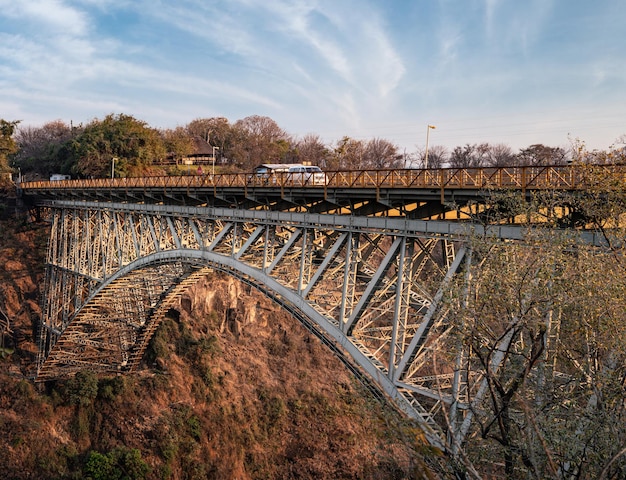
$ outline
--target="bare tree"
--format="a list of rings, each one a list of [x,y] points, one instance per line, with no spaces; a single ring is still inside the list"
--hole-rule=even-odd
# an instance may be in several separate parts
[[[347,136],[338,141],[329,159],[329,163],[328,168],[332,170],[344,170],[355,169],[362,165],[365,152],[365,145],[363,141],[353,139]]]
[[[449,166],[455,168],[472,168],[486,166],[488,162],[488,154],[490,149],[487,143],[481,144],[467,144],[463,147],[458,146],[454,149],[449,158]],[[430,163],[430,152],[429,154],[429,165]]]
[[[626,134],[622,134],[616,139],[615,143],[617,144],[626,145]]]
[[[487,154],[487,163],[489,166],[500,167],[510,166],[516,164],[516,156],[508,145],[504,144],[497,144],[495,145],[490,145]]]
[[[327,160],[330,153],[328,149],[320,139],[319,135],[309,134],[296,142],[294,146],[295,152],[295,157],[298,162],[327,167]]]
[[[376,138],[369,141],[365,144],[362,159],[361,168],[371,168],[375,169],[392,168],[397,168],[402,166],[402,155],[398,153],[398,147],[385,139]]]
[[[521,165],[531,166],[540,165],[559,165],[567,163],[567,155],[564,149],[557,147],[551,147],[540,144],[535,144],[519,151],[517,155],[518,164]]]
[[[626,470],[626,347],[623,341],[626,336],[626,280],[624,259],[624,222],[617,221],[626,214],[626,187],[597,165],[588,165],[585,174],[596,187],[581,196],[575,193],[544,192],[529,203],[518,197],[520,218],[538,218],[538,213],[550,210],[554,214],[543,217],[550,227],[560,224],[556,212],[561,214],[577,202],[589,219],[588,227],[605,236],[609,250],[577,242],[571,231],[565,236],[559,229],[530,226],[523,244],[506,243],[487,237],[476,237],[472,243],[473,260],[468,263],[466,275],[451,292],[449,302],[452,324],[458,325],[456,341],[465,346],[464,366],[466,378],[480,378],[466,390],[469,407],[460,421],[452,416],[451,423],[462,424],[470,441],[462,445],[463,457],[487,475],[503,475],[507,478],[624,478]],[[493,204],[502,203],[494,193]]]
[[[572,162],[578,164],[617,164],[626,162],[626,146],[623,145],[626,141],[626,135],[623,135],[616,140],[616,144],[611,146],[606,150],[588,150],[584,142],[578,139],[572,140],[570,148],[570,154]]]
[[[28,126],[18,129],[15,136],[19,149],[14,158],[15,163],[25,172],[31,172],[46,176],[52,173],[70,169],[65,165],[67,157],[67,142],[82,132],[82,127],[75,128],[66,124],[59,119],[39,127]]]
[[[203,139],[214,146],[223,146],[230,134],[232,127],[227,119],[223,117],[212,117],[210,118],[203,118],[195,119],[186,126],[186,129],[192,137]]]
[[[186,128],[189,133],[196,141],[206,142],[209,147],[219,147],[219,156],[222,160],[231,158],[231,153],[238,137],[236,129],[229,122],[225,117],[212,117],[210,118],[202,118],[196,119],[189,123]]]
[[[271,118],[263,116],[253,115],[237,121],[233,126],[234,134],[233,144],[231,153],[234,161],[242,169],[249,170],[261,163],[282,163],[292,152],[292,142],[290,136]]]
[[[428,154],[428,167],[436,169],[439,168],[444,168],[448,161],[449,156],[448,151],[446,147],[441,145],[436,145],[429,147]],[[419,150],[416,155],[418,163],[417,166],[423,168],[425,164],[425,149]]]

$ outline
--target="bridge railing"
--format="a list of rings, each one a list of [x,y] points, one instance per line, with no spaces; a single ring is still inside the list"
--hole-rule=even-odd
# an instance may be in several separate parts
[[[269,182],[265,179],[260,179],[249,173],[236,173],[209,175],[161,176],[44,181],[21,182],[20,187],[27,191],[62,189],[133,189],[170,188],[175,189],[236,187],[240,188],[271,187],[289,188],[294,187],[326,188],[330,187],[347,188],[410,188],[433,189],[474,189],[505,188],[526,190],[535,189],[559,189],[564,190],[583,189],[590,186],[587,173],[589,165],[559,165],[549,166],[487,167],[475,168],[351,170],[341,171],[326,171],[326,183],[313,184],[300,178],[296,179],[290,173],[274,173]],[[595,170],[611,176],[615,180],[626,181],[626,165],[592,165]]]

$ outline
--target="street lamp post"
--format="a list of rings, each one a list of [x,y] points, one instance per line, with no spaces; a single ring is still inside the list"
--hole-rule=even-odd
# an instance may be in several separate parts
[[[215,160],[216,150],[219,150],[219,147],[213,146],[212,147],[213,152],[212,161],[212,174],[214,177],[215,173]]]
[[[111,172],[111,176],[112,180],[114,178],[114,174],[115,162],[117,159],[117,157],[113,157],[112,159]]]
[[[431,129],[437,128],[433,125],[428,125],[427,128],[426,147],[425,151],[424,168],[427,169],[428,167],[428,157],[429,139],[429,134]]]

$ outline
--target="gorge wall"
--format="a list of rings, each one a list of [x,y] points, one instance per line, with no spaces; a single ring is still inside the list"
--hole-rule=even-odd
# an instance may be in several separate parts
[[[34,334],[40,315],[39,301],[44,282],[44,262],[48,229],[45,224],[32,224],[16,217],[0,222],[0,308],[10,320],[0,361],[0,468],[3,478],[121,478],[121,472],[132,478],[204,479],[309,478],[357,478],[368,479],[441,478],[447,474],[439,456],[425,445],[418,427],[403,419],[393,408],[374,399],[326,347],[288,314],[257,291],[223,274],[211,273],[187,291],[154,336],[141,369],[132,375],[105,378],[86,371],[71,379],[36,386],[31,380],[37,350]]]

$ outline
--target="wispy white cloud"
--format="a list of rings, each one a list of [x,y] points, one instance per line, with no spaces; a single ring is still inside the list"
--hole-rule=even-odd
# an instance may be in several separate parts
[[[605,110],[626,103],[626,76],[622,62],[626,41],[620,30],[626,18],[621,0],[608,0],[592,7],[549,0],[487,0],[468,2],[382,2],[374,0],[236,0],[206,2],[201,0],[0,0],[0,112],[10,118],[39,119],[50,113],[50,118],[88,118],[120,110],[161,126],[212,114],[236,118],[254,113],[271,116],[290,132],[324,132],[325,136],[375,135],[381,130],[405,145],[414,145],[422,126],[439,119],[475,116],[471,132],[495,132],[498,127],[480,128],[483,111],[499,118],[513,118],[520,112],[547,105],[556,109],[586,100]],[[460,139],[465,131],[451,123],[447,133],[443,122],[435,139],[455,143],[454,127]],[[513,127],[503,133],[515,137]],[[553,122],[553,131],[565,127]],[[391,125],[405,125],[396,132]],[[409,131],[410,141],[401,135]]]
[[[81,11],[71,7],[62,0],[33,0],[20,2],[14,1],[0,0],[0,9],[3,15],[18,21],[32,22],[37,24],[37,28],[42,28],[49,32],[61,32],[65,35],[84,35],[88,30],[88,22],[85,16]]]
[[[542,36],[546,31],[546,24],[554,7],[554,0],[531,0],[523,4],[508,5],[508,9],[500,9],[500,15],[496,21],[500,24],[500,29],[505,32],[509,42],[512,47],[518,46],[525,55],[531,55],[540,41]]]
[[[338,6],[336,2],[299,2],[275,0],[261,3],[241,0],[232,2],[218,14],[213,7],[195,4],[192,12],[186,2],[159,6],[155,11],[160,21],[165,22],[186,33],[200,42],[205,42],[208,49],[217,49],[216,55],[232,55],[240,69],[257,69],[262,76],[270,77],[280,72],[275,80],[286,85],[304,101],[315,102],[313,96],[326,98],[324,109],[333,108],[343,116],[354,117],[363,114],[363,107],[346,101],[354,92],[374,103],[387,96],[397,87],[406,70],[387,32],[387,26],[375,8],[359,9],[360,4]],[[276,103],[285,98],[285,92],[277,89]],[[301,82],[309,86],[302,88]]]
[[[498,6],[499,6],[500,0],[485,0],[485,26],[486,34],[487,38],[491,39],[493,35],[494,25],[495,20]]]

